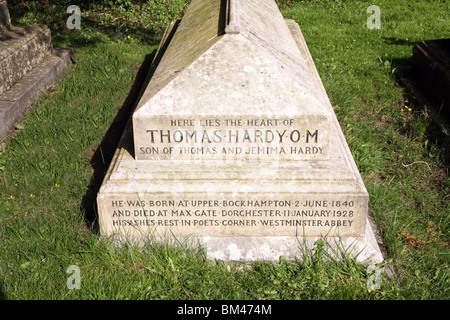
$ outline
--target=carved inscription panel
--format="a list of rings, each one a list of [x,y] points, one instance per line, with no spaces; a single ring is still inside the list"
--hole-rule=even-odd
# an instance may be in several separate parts
[[[105,213],[101,225],[105,233],[168,235],[172,234],[206,236],[318,236],[330,234],[352,236],[364,231],[366,203],[364,197],[356,196],[348,196],[344,197],[321,195],[289,195],[277,194],[276,198],[270,195],[242,194],[238,199],[225,195],[212,195],[199,193],[195,195],[179,195],[175,196],[153,195],[144,195],[140,197],[108,197],[100,201]]]
[[[175,118],[159,117],[141,119],[135,119],[134,129],[135,151],[137,160],[249,160],[328,160],[330,135],[328,125],[328,121],[325,117],[291,118],[287,117],[275,118],[266,118],[254,116],[244,117],[181,117]]]

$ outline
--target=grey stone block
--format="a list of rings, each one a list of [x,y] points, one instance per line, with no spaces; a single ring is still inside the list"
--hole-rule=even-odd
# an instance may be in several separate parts
[[[33,25],[29,26],[13,26],[6,32],[2,33],[0,40],[0,95],[9,89],[18,81],[43,60],[50,52],[52,47],[50,30],[46,26],[38,25]]]
[[[22,118],[23,114],[35,99],[41,94],[57,79],[62,75],[67,66],[71,65],[71,59],[72,49],[54,49],[51,54],[47,55],[39,64],[18,81],[18,82],[2,95],[0,95],[0,138],[4,138],[13,130],[16,123]]]

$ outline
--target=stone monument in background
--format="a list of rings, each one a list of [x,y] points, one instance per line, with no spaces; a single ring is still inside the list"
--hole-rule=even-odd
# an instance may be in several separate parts
[[[312,248],[318,239],[326,237],[331,251],[343,250],[363,263],[377,263],[383,260],[368,217],[368,195],[298,25],[293,20],[284,20],[274,0],[192,0],[182,21],[171,24],[162,40],[149,83],[140,99],[125,131],[97,198],[101,235],[165,241],[172,239],[193,239],[206,248],[208,257],[215,259],[249,261],[301,257],[301,246]]]
[[[418,78],[420,84],[432,93],[441,109],[439,112],[445,115],[450,119],[450,41],[449,37],[444,39],[425,40],[413,46],[413,68],[416,78]]]
[[[71,49],[53,49],[50,30],[46,26],[40,25],[15,26],[11,24],[9,11],[5,0],[0,0],[0,138],[4,138],[14,127],[33,100],[58,78],[71,62]]]

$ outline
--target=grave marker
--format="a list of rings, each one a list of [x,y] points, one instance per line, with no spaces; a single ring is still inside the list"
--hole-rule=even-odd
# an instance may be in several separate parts
[[[235,1],[193,0],[181,22],[170,26],[160,46],[164,52],[136,108],[122,139],[98,196],[100,225],[102,235],[124,237],[193,237],[206,246],[208,257],[227,260],[277,260],[281,255],[292,258],[301,254],[299,242],[311,246],[320,237],[327,236],[341,246],[364,252],[357,257],[362,262],[380,262],[382,258],[368,219],[368,195],[298,26],[293,20],[284,20],[274,0],[247,0]]]

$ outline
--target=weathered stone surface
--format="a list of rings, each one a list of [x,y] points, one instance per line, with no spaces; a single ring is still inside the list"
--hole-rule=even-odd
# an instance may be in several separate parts
[[[224,8],[225,1],[193,0],[181,23],[172,25],[169,40],[160,46],[162,57],[158,66],[151,71],[152,77],[123,135],[97,198],[101,235],[142,239],[192,239],[206,246],[208,257],[227,260],[277,260],[281,254],[290,259],[301,255],[301,245],[311,248],[317,239],[326,236],[334,243],[331,248],[342,248],[362,262],[376,263],[383,259],[368,221],[368,195],[298,25],[293,21],[283,19],[273,0],[242,0]]]
[[[278,262],[282,256],[289,260],[302,259],[304,253],[311,254],[315,250],[318,245],[318,240],[324,244],[323,248],[332,259],[337,260],[344,259],[349,256],[355,258],[358,263],[365,265],[371,265],[382,262],[384,258],[379,248],[379,244],[375,236],[376,228],[369,218],[366,223],[365,235],[362,237],[335,237],[331,236],[313,237],[307,237],[300,235],[293,237],[284,236],[266,237],[260,237],[251,235],[226,237],[183,237],[171,235],[170,237],[160,237],[156,236],[144,237],[125,237],[122,235],[118,235],[114,238],[118,244],[131,242],[142,245],[149,245],[165,243],[175,246],[179,246],[202,249],[205,250],[209,259],[216,259],[226,261],[267,261]]]
[[[308,236],[320,236],[325,234],[347,236],[360,236],[364,234],[367,211],[368,196],[348,151],[343,146],[343,138],[335,128],[331,145],[331,160],[317,162],[305,161],[269,163],[265,162],[223,161],[136,161],[129,151],[132,133],[129,127],[113,160],[112,165],[98,196],[101,229],[104,235],[125,234],[136,236],[154,233],[167,236],[173,232],[191,236],[261,236],[295,236],[301,234]]]
[[[8,90],[28,72],[41,62],[45,57],[49,55],[52,47],[50,30],[46,26],[38,25],[30,26],[12,26],[9,31],[2,33],[0,40],[0,95]]]
[[[13,129],[16,123],[21,119],[24,112],[37,97],[42,93],[57,79],[62,75],[64,71],[71,63],[72,49],[53,49],[51,54],[47,55],[42,61],[17,82],[10,89],[0,96],[0,138],[7,136]]]
[[[367,210],[368,197],[348,150],[342,147],[343,136],[339,134],[333,135],[330,161],[315,161],[281,162],[276,164],[239,162],[193,161],[136,161],[131,153],[132,131],[129,124],[123,136],[97,199],[101,231],[102,235],[145,241],[166,241],[173,244],[192,242],[191,245],[205,246],[208,258],[230,261],[253,261],[257,260],[276,261],[282,255],[288,259],[301,258],[302,249],[312,249],[318,239],[325,237],[330,255],[337,252],[339,258],[346,254],[357,258],[358,262],[366,264],[378,263],[384,260],[374,235],[374,228],[368,223]]]
[[[225,33],[222,22],[220,1],[192,1],[149,84],[133,116],[133,128],[136,160],[200,159],[207,160],[237,158],[248,161],[252,157],[238,152],[253,147],[267,148],[274,147],[273,152],[259,153],[256,158],[263,160],[298,160],[325,159],[329,158],[330,122],[333,112],[326,97],[312,74],[279,10],[273,1],[262,1],[255,5],[254,1],[240,1],[235,3],[234,33]],[[315,152],[292,153],[291,147],[301,148],[314,147]],[[191,153],[189,148],[210,148],[200,155]],[[165,148],[173,148],[171,153],[162,153]],[[232,152],[223,153],[223,148]]]
[[[306,237],[301,234],[295,237],[276,236],[274,237],[259,237],[251,235],[240,237],[203,237],[198,240],[197,245],[206,248],[209,259],[216,259],[228,261],[279,261],[279,257],[284,256],[287,260],[292,260],[297,258],[302,259],[303,253],[310,254],[317,245],[317,241],[322,239],[325,244],[324,248],[330,257],[336,260],[343,259],[348,256],[354,257],[359,264],[370,265],[383,262],[384,258],[380,250],[371,222],[367,218],[364,236],[356,237],[338,237],[322,235],[322,237]],[[169,241],[166,237],[165,241]]]
[[[72,49],[52,49],[52,43],[50,29],[42,25],[18,26],[12,26],[6,1],[0,0],[0,138],[4,138],[13,130],[15,123],[21,119],[23,113],[38,96],[47,89],[50,84],[62,75],[63,71],[71,62]]]

